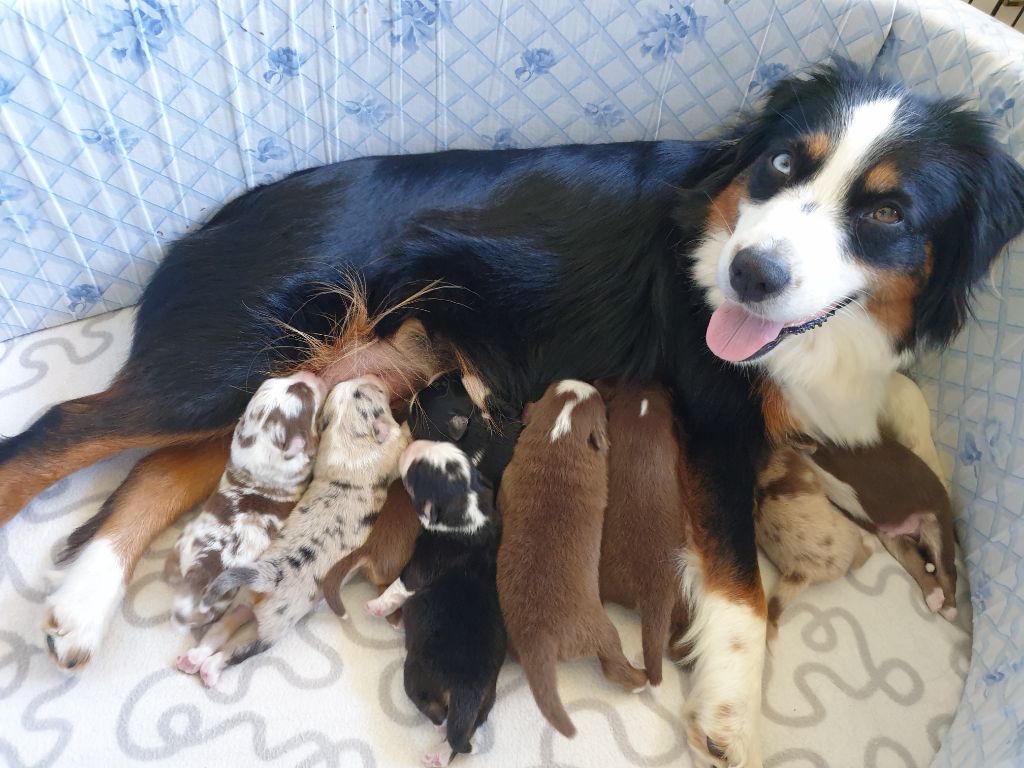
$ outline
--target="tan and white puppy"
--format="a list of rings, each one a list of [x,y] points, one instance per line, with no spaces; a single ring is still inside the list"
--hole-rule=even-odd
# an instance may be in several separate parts
[[[269,648],[314,607],[319,598],[321,582],[331,565],[363,544],[384,503],[389,485],[397,478],[399,457],[408,442],[408,433],[394,420],[389,407],[389,394],[382,380],[372,375],[337,384],[327,397],[320,418],[320,444],[311,484],[277,538],[254,566],[230,569],[221,574],[209,587],[203,602],[217,601],[226,591],[244,586],[255,594],[251,623],[243,605],[228,612],[221,621],[213,625],[198,647],[190,652],[206,686],[215,685],[223,669]]]
[[[317,416],[327,388],[313,373],[301,372],[290,376],[266,380],[257,390],[234,430],[229,461],[216,491],[203,503],[196,517],[185,526],[166,562],[165,577],[175,589],[172,621],[181,628],[202,626],[221,617],[235,594],[230,591],[215,603],[200,605],[204,590],[225,569],[254,563],[278,533],[310,482],[318,441]]]

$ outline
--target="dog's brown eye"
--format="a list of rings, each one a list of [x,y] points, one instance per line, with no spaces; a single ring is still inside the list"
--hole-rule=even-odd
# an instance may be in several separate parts
[[[887,224],[895,224],[902,221],[902,214],[896,207],[887,205],[878,208],[871,212],[870,218],[880,223]]]

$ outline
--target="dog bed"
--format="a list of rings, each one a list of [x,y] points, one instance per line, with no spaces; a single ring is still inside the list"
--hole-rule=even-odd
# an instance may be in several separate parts
[[[246,187],[303,167],[364,154],[706,135],[780,76],[835,53],[854,59],[926,92],[963,96],[989,113],[1017,158],[1024,159],[1024,138],[1014,106],[1024,97],[1024,39],[955,0],[923,2],[773,0],[619,3],[611,0],[487,3],[429,0],[220,4],[133,0],[124,4],[43,2],[0,10],[0,289],[0,334],[9,339],[0,350],[0,434],[14,434],[54,402],[103,389],[127,351],[134,303],[167,242],[203,221],[218,205]],[[1024,688],[1017,673],[1024,657],[1015,638],[1024,615],[1021,504],[1019,387],[1024,328],[1024,248],[1019,243],[993,277],[993,290],[979,297],[977,319],[945,355],[924,361],[917,374],[936,412],[936,436],[963,510],[957,523],[966,559],[957,625],[927,614],[915,584],[882,552],[845,580],[808,591],[786,614],[766,671],[764,740],[767,766],[1014,766],[1024,757]],[[320,611],[270,653],[228,674],[215,692],[171,670],[171,659],[186,643],[168,624],[169,592],[158,575],[175,531],[165,533],[142,561],[101,653],[79,677],[64,677],[47,658],[39,626],[50,558],[63,535],[94,512],[138,455],[120,457],[69,478],[43,494],[0,535],[0,756],[11,765],[129,763],[408,765],[437,738],[401,692],[401,641],[386,625],[357,614],[344,623]],[[563,694],[582,734],[567,742],[542,722],[516,664],[505,666],[492,719],[482,732],[481,766],[687,764],[680,718],[687,676],[672,669],[660,689],[630,697],[606,686],[595,663],[563,664]],[[639,650],[638,627],[629,613],[611,609],[630,654]],[[370,589],[351,586],[353,605]]]

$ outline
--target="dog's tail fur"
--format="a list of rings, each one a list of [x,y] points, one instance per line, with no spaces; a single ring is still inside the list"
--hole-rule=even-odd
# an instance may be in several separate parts
[[[556,663],[557,655],[548,643],[542,641],[527,649],[519,649],[519,657],[532,693],[540,711],[556,730],[567,737],[573,737],[576,733],[576,728],[565,709],[558,692]]]
[[[266,563],[261,562],[251,566],[246,566],[230,568],[220,573],[208,587],[203,595],[202,604],[206,609],[212,608],[214,604],[230,590],[246,585],[256,592],[269,592],[273,586],[273,567]]]
[[[654,599],[642,600],[639,606],[641,619],[643,656],[645,669],[648,680],[653,687],[659,685],[662,680],[663,655],[668,642],[673,604],[673,595],[666,590],[667,594],[653,595]]]
[[[323,595],[329,607],[338,617],[346,617],[346,609],[340,596],[340,589],[348,580],[362,569],[366,563],[367,556],[362,547],[344,557],[333,565],[324,578],[322,582]]]
[[[482,693],[473,687],[456,687],[451,690],[447,719],[447,727],[446,738],[454,753],[469,754],[472,750],[471,739],[475,732],[480,712],[482,700]]]

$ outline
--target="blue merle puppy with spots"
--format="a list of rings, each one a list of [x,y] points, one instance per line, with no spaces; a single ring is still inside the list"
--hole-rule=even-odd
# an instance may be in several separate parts
[[[367,603],[367,610],[375,616],[386,616],[403,607],[407,656],[404,668],[404,684],[407,695],[426,717],[446,731],[445,741],[423,756],[424,766],[447,766],[456,753],[471,753],[474,733],[487,718],[495,700],[497,678],[506,655],[507,639],[496,588],[496,561],[501,529],[492,488],[463,451],[452,443],[416,440],[403,453],[400,464],[402,478],[423,527],[411,559],[397,580],[379,597]]]
[[[398,475],[398,461],[408,442],[408,431],[398,425],[389,408],[389,392],[377,376],[367,376],[340,383],[329,393],[320,416],[320,446],[310,486],[287,521],[280,537],[274,541],[255,565],[225,571],[209,586],[203,601],[215,601],[226,591],[243,585],[254,594],[251,622],[234,612],[224,615],[230,623],[226,628],[213,625],[222,643],[203,663],[199,673],[207,686],[215,685],[223,668],[268,649],[312,609],[320,597],[320,583],[331,565],[363,544],[383,505],[389,485]]]

